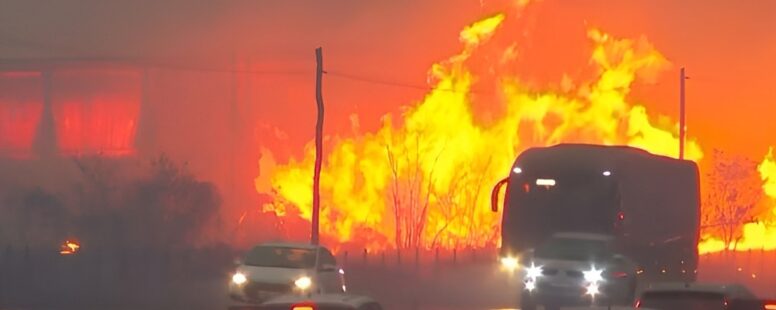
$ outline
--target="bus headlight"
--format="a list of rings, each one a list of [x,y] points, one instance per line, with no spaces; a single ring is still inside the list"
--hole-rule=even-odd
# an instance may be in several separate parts
[[[519,268],[519,260],[515,257],[508,256],[506,257],[502,257],[500,260],[501,266],[505,269],[509,271],[513,271]]]

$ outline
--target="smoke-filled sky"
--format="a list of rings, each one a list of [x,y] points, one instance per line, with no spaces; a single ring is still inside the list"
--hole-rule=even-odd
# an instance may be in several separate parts
[[[197,66],[221,66],[229,63],[232,54],[248,55],[259,69],[298,71],[314,69],[313,48],[323,46],[327,70],[416,85],[425,85],[429,66],[459,51],[458,33],[463,26],[500,10],[513,10],[515,0],[337,1],[300,0],[294,1],[210,1],[198,0],[150,1],[112,1],[90,0],[45,1],[1,0],[0,5],[0,58],[71,56],[107,56],[138,57]],[[596,26],[618,37],[645,37],[675,65],[660,76],[655,85],[639,85],[630,96],[649,107],[651,112],[677,117],[678,66],[688,67],[688,125],[690,135],[698,137],[704,147],[718,147],[759,159],[765,154],[768,145],[776,145],[776,86],[776,1],[674,0],[544,0],[525,11],[522,22],[509,25],[505,32],[521,45],[520,75],[538,85],[558,84],[564,72],[572,76],[584,74],[591,48],[585,33],[588,26]],[[378,117],[421,99],[425,91],[327,77],[325,93],[328,115],[327,130],[331,133],[350,133],[352,114],[358,114],[361,131],[378,127]],[[262,95],[253,108],[260,120],[286,133],[295,149],[312,138],[314,113],[313,74],[262,78],[256,91]]]

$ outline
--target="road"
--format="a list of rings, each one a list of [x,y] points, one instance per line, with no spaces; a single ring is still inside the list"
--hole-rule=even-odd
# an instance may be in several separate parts
[[[235,305],[227,297],[226,284],[230,276],[226,270],[217,275],[202,276],[195,271],[185,270],[164,277],[164,270],[147,269],[145,273],[136,272],[120,273],[110,271],[94,274],[86,274],[82,271],[57,274],[53,271],[38,268],[33,271],[4,269],[0,275],[0,309],[17,309],[21,310],[48,309],[227,309]],[[508,309],[516,307],[518,286],[515,280],[511,279],[491,262],[457,264],[439,267],[407,266],[401,268],[386,266],[351,267],[346,269],[350,292],[374,297],[389,309],[409,310],[413,309],[450,310]],[[771,272],[765,263],[774,259],[770,255],[762,264],[748,254],[732,261],[727,257],[719,262],[703,258],[699,276],[701,280],[719,282],[742,282],[750,286],[762,297],[773,297],[773,282],[776,277],[776,272]],[[755,278],[749,273],[759,272]]]
[[[44,274],[30,274],[29,281],[15,287],[12,282],[3,281],[0,309],[17,309],[22,310],[47,309],[228,309],[236,304],[229,300],[226,293],[226,284],[229,279],[228,273],[218,277],[186,277],[165,281],[146,278],[142,281],[122,282],[121,277],[108,275],[100,279],[70,275],[47,279]],[[385,305],[386,309],[448,309],[452,310],[475,309],[503,309],[513,307],[517,301],[511,293],[515,291],[516,285],[490,264],[481,263],[439,269],[422,267],[403,269],[381,267],[369,268],[351,268],[347,274],[350,292],[372,296]]]

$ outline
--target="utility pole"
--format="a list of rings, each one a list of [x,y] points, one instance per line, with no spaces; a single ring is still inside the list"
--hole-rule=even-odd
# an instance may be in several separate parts
[[[230,207],[236,207],[238,202],[236,187],[236,146],[239,133],[238,120],[238,104],[239,106],[238,81],[239,77],[237,73],[238,67],[238,59],[237,52],[232,52],[231,67],[233,71],[230,78],[230,91],[231,99],[228,120],[230,128],[229,135],[230,148],[229,153],[230,160],[229,163],[229,185],[227,203]]]
[[[685,69],[683,66],[680,70],[680,119],[679,123],[680,128],[679,137],[679,159],[684,159],[685,151],[686,122],[685,119],[685,81],[687,78],[685,74]]]
[[[314,246],[319,244],[319,227],[320,205],[320,176],[322,160],[322,149],[324,113],[322,90],[323,61],[322,56],[322,48],[316,48],[316,61],[317,65],[316,72],[316,92],[317,112],[316,133],[315,138],[316,152],[313,181],[313,202],[312,223],[311,242]]]

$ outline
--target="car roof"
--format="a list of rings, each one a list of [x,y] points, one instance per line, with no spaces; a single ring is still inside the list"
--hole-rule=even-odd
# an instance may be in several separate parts
[[[583,240],[606,241],[610,241],[614,239],[614,237],[610,235],[602,234],[591,233],[573,232],[560,232],[552,235],[553,238],[558,238],[579,239]]]
[[[716,293],[721,294],[733,298],[741,298],[748,299],[757,297],[745,286],[739,284],[693,283],[669,282],[664,283],[655,283],[643,290],[642,295],[652,292],[683,292]]]
[[[303,303],[309,302],[315,304],[330,304],[345,305],[357,307],[368,303],[377,302],[369,296],[340,293],[341,294],[312,294],[307,296],[292,294],[282,295],[271,299],[261,304],[263,305],[268,306]]]
[[[265,243],[262,243],[255,246],[256,247],[274,247],[289,248],[308,249],[312,250],[318,248],[324,248],[325,250],[325,247],[318,245],[314,245],[306,243],[283,242],[269,242]]]

